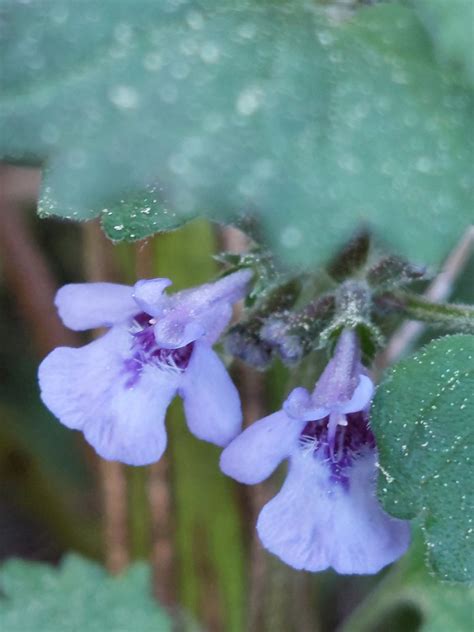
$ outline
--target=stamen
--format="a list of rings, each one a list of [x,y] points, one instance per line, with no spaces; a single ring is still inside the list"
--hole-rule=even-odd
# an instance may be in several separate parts
[[[321,420],[307,422],[300,436],[300,445],[302,450],[306,452],[313,449],[313,456],[330,467],[331,477],[346,487],[348,483],[348,474],[347,469],[353,465],[354,461],[367,451],[375,448],[375,439],[368,425],[368,415],[363,411],[352,413],[343,416],[336,413]]]
[[[167,349],[159,347],[156,342],[153,327],[156,323],[156,319],[143,312],[135,316],[129,332],[133,336],[132,348],[133,356],[125,362],[125,371],[131,375],[126,383],[127,388],[130,388],[136,384],[144,367],[150,364],[167,371],[182,372],[187,368],[194,348],[194,343],[190,343],[180,348],[172,349]]]

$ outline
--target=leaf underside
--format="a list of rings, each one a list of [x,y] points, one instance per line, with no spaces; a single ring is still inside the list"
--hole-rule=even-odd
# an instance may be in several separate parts
[[[290,264],[322,264],[359,225],[369,225],[378,236],[404,255],[437,265],[470,221],[473,143],[471,116],[472,94],[465,74],[438,58],[429,34],[414,9],[395,2],[359,11],[354,18],[343,23],[330,22],[325,13],[301,2],[283,2],[274,7],[265,2],[195,2],[117,0],[113,2],[41,0],[29,5],[8,0],[1,5],[8,28],[1,30],[3,95],[0,100],[0,155],[12,160],[45,162],[40,213],[84,220],[102,215],[105,232],[113,239],[139,239],[160,230],[168,230],[199,214],[227,223],[243,213],[256,215],[275,253]]]

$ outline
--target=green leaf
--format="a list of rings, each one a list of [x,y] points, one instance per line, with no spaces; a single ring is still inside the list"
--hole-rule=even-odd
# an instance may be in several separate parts
[[[74,555],[68,555],[58,569],[48,565],[15,560],[5,563],[0,571],[0,585],[5,597],[0,600],[0,617],[2,629],[9,632],[95,632],[110,630],[117,632],[128,632],[133,629],[142,632],[167,632],[171,630],[171,623],[164,611],[159,609],[151,596],[149,568],[144,564],[136,564],[119,577],[111,577],[101,566]]]
[[[418,536],[414,544],[407,555],[388,573],[369,596],[344,623],[340,632],[372,632],[383,629],[398,629],[403,630],[415,628],[399,627],[395,628],[387,623],[396,613],[405,609],[414,610],[418,613],[421,619],[420,625],[415,627],[420,632],[445,632],[452,630],[458,632],[470,632],[472,628],[472,602],[474,595],[473,590],[462,586],[449,585],[438,581],[427,572],[424,563],[424,551]]]
[[[432,43],[412,8],[393,3],[359,11],[351,22],[335,25],[319,10],[306,2],[258,3],[242,0],[238,3],[125,0],[100,3],[90,0],[65,4],[59,0],[39,0],[31,5],[8,1],[2,5],[8,26],[1,34],[3,93],[0,120],[1,155],[15,160],[47,160],[40,212],[85,220],[105,212],[104,226],[112,237],[150,234],[200,214],[228,223],[244,212],[259,216],[264,234],[280,257],[293,264],[321,264],[363,223],[402,254],[436,264],[446,255],[471,217],[472,152],[474,137],[471,117],[472,95],[444,65],[437,63]],[[147,217],[142,211],[150,206],[147,186],[158,182],[162,201]],[[120,200],[137,191],[128,214],[128,202],[115,207],[110,200]]]
[[[460,70],[469,82],[474,86],[474,47],[473,40],[474,6],[471,0],[452,0],[448,2],[444,0],[411,0],[422,22],[432,37],[435,49],[441,58],[451,63],[454,68]]]
[[[471,489],[473,480],[471,465],[473,441],[472,424],[474,409],[474,335],[454,335],[436,340],[408,359],[392,368],[377,391],[370,421],[376,435],[380,461],[379,496],[386,510],[391,514],[400,518],[409,519],[420,516],[429,552],[429,560],[435,572],[446,580],[467,581],[472,578],[474,567],[474,551],[471,522],[474,509]]]
[[[148,187],[145,191],[125,196],[117,203],[102,211],[102,227],[107,236],[114,241],[133,241],[143,239],[159,231],[171,230],[179,226],[184,222],[163,203],[158,187]]]

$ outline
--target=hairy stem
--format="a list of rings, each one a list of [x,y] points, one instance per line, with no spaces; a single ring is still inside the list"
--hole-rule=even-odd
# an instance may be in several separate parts
[[[436,326],[442,326],[449,329],[469,333],[474,333],[474,308],[468,305],[435,303],[417,295],[402,291],[394,293],[388,297],[388,303],[395,303],[396,307],[408,317],[414,319]]]
[[[449,298],[456,280],[459,276],[467,263],[474,249],[474,226],[470,225],[461,239],[448,257],[440,273],[432,282],[425,293],[424,298],[435,303],[439,303]],[[426,324],[410,321],[401,326],[393,335],[388,345],[378,358],[376,362],[377,371],[379,375],[384,369],[397,361],[411,347],[424,331]]]

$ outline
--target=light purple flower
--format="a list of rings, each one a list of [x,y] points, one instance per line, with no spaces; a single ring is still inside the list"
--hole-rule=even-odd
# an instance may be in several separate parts
[[[133,287],[108,283],[73,284],[64,286],[57,292],[56,303],[60,316],[68,327],[75,330],[103,327],[111,328],[105,335],[81,348],[58,347],[45,358],[38,371],[42,400],[67,428],[79,429],[102,457],[135,465],[147,464],[158,460],[166,447],[165,414],[169,404],[177,393],[183,398],[188,427],[197,437],[224,447],[240,431],[242,415],[238,393],[225,368],[212,346],[232,316],[232,304],[244,296],[252,273],[246,269],[205,285],[168,295],[163,290],[172,283],[167,279],[141,280]]]
[[[408,547],[410,536],[408,523],[391,517],[383,511],[375,495],[377,453],[374,438],[368,423],[368,412],[374,388],[372,382],[361,363],[358,339],[353,331],[345,330],[339,338],[334,354],[317,383],[312,395],[302,388],[297,388],[290,395],[281,410],[256,422],[230,443],[221,455],[221,468],[226,474],[245,484],[256,484],[268,477],[283,459],[289,459],[288,475],[279,493],[263,507],[257,522],[259,537],[266,548],[293,567],[310,571],[320,571],[330,567],[343,574],[368,574],[376,572],[402,555]]]

